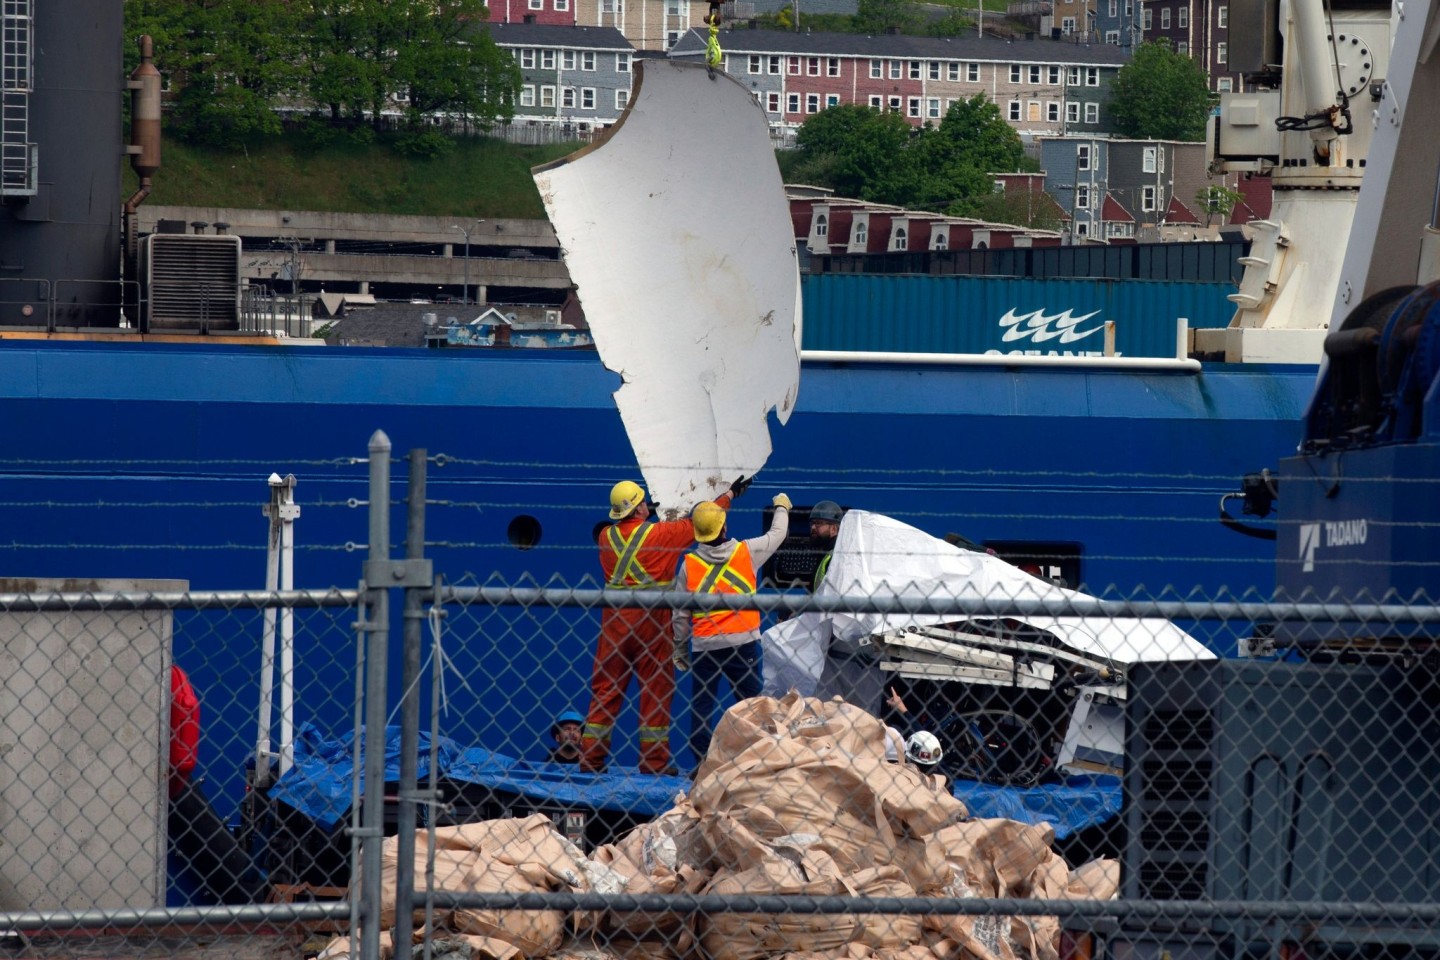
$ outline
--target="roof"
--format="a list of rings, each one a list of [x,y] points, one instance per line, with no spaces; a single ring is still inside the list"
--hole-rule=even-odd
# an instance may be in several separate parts
[[[798,33],[766,30],[732,29],[721,33],[720,46],[728,53],[760,53],[878,57],[1012,63],[1121,66],[1128,62],[1129,54],[1124,48],[1109,44],[1083,44],[1041,37],[1034,40],[1014,40],[990,35],[937,38],[893,35],[863,36],[854,34],[811,32]],[[672,47],[671,56],[703,55],[706,43],[706,33],[693,28]]]
[[[627,51],[633,50],[633,46],[618,29],[611,27],[591,27],[566,25],[514,23],[488,23],[482,29],[487,30],[498,45],[510,47],[518,46]]]
[[[1134,216],[1117,200],[1111,195],[1107,193],[1104,198],[1101,209],[1101,220],[1108,222],[1135,222]]]
[[[1194,224],[1198,225],[1200,221],[1194,212],[1176,196],[1172,196],[1164,217],[1164,222],[1171,224]]]
[[[348,312],[344,317],[333,322],[325,337],[327,343],[342,345],[408,347],[424,347],[427,329],[426,314],[435,315],[437,325],[441,330],[451,315],[474,312],[475,306],[463,307],[458,304],[418,304],[378,303],[375,307]]]

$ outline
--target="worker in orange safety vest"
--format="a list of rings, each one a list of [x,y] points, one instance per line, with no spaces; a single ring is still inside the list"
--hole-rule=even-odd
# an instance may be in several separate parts
[[[721,676],[728,680],[737,701],[760,695],[762,688],[760,613],[755,610],[720,609],[694,612],[691,617],[691,667],[692,685],[690,745],[697,761],[702,763],[710,744]],[[787,538],[791,501],[783,492],[773,498],[774,512],[769,531],[763,536],[740,541],[727,538],[726,513],[718,502],[697,504],[691,516],[697,548],[684,557],[684,575],[687,588],[695,593],[755,594],[757,586],[757,572]]]
[[[673,611],[669,609],[607,608],[601,611],[601,625],[591,682],[591,700],[581,740],[580,769],[589,772],[603,772],[609,755],[613,728],[632,675],[639,684],[639,712],[640,770],[647,773],[673,773],[670,744],[671,703],[675,688]],[[692,543],[692,527],[689,518],[647,524],[651,511],[642,486],[628,479],[612,487],[609,518],[615,522],[602,528],[598,536],[600,562],[607,589],[659,589],[671,584],[680,559]],[[714,501],[722,511],[750,484],[743,476]]]

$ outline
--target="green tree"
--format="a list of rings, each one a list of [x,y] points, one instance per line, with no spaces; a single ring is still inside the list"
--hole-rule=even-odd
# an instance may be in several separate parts
[[[1228,218],[1236,205],[1243,199],[1243,195],[1237,191],[1229,188],[1222,183],[1203,186],[1196,192],[1195,199],[1199,210],[1205,214],[1207,226],[1211,225],[1214,217]]]
[[[1111,87],[1108,106],[1117,133],[1134,138],[1203,141],[1211,102],[1207,76],[1195,61],[1173,51],[1167,41],[1160,40],[1141,44],[1130,62],[1120,70]]]
[[[968,100],[957,102],[949,109],[938,128],[927,131],[918,145],[918,164],[927,174],[919,183],[914,202],[921,206],[967,212],[973,202],[989,195],[992,188],[990,173],[1033,169],[1034,165],[1025,155],[1018,133],[1003,118],[997,106],[981,93]]]
[[[921,20],[917,4],[912,0],[858,0],[857,13],[854,18],[854,30],[859,33],[874,34],[882,34],[893,28],[901,33],[912,33],[918,26]]]

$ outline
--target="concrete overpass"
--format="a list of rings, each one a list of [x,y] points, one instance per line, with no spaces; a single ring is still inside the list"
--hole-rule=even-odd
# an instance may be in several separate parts
[[[331,289],[352,285],[360,291],[375,283],[453,287],[457,295],[468,279],[471,299],[484,303],[488,287],[546,290],[568,290],[571,285],[552,226],[545,220],[375,215],[209,207],[145,205],[139,209],[140,232],[154,232],[161,226],[193,232],[226,232],[243,238],[242,276],[253,281],[289,280],[293,270],[303,283],[324,283]],[[468,230],[469,260],[465,257]]]

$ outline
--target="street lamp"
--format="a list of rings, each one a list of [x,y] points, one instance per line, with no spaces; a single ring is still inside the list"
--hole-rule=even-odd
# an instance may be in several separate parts
[[[452,225],[451,229],[459,230],[463,234],[465,245],[463,275],[462,304],[468,305],[468,294],[469,290],[468,275],[470,252],[470,232],[485,221],[482,219],[476,219],[473,226]]]

